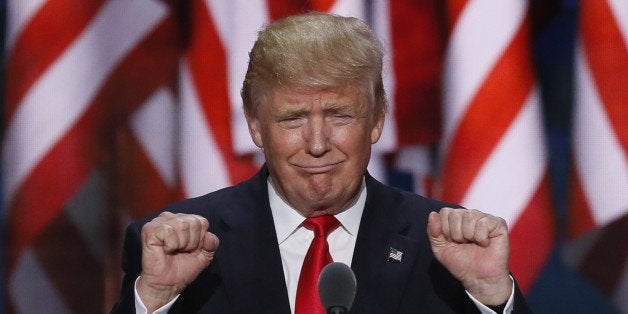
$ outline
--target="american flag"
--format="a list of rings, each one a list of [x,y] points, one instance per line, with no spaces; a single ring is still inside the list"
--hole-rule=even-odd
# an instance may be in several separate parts
[[[619,0],[580,0],[577,44],[575,55],[575,100],[573,130],[573,170],[570,208],[569,235],[573,241],[567,250],[568,262],[576,268],[591,282],[596,285],[624,311],[628,312],[628,244],[628,158],[628,107],[626,101],[628,97],[628,2]]]
[[[3,214],[8,223],[7,306],[10,312],[85,313],[104,307],[107,284],[107,269],[119,264],[108,239],[119,240],[118,219],[142,216],[178,198],[173,147],[176,121],[174,85],[179,47],[176,22],[167,4],[156,1],[92,1],[53,0],[49,1],[8,1],[6,42],[7,77],[2,161],[3,173]]]
[[[441,141],[442,167],[437,194],[442,199],[485,211],[504,218],[508,222],[511,241],[511,269],[523,291],[528,291],[548,259],[554,241],[554,217],[551,210],[547,165],[542,123],[540,98],[533,71],[530,48],[530,25],[527,2],[518,0],[484,1],[449,0],[447,4],[449,37],[444,66],[444,82],[443,137]]]
[[[120,277],[119,257],[122,230],[130,220],[146,215],[175,200],[198,195],[242,181],[254,173],[259,165],[259,151],[251,144],[241,112],[239,91],[246,66],[248,52],[259,30],[264,24],[287,15],[311,10],[326,11],[366,19],[366,2],[359,0],[327,1],[134,1],[21,0],[7,2],[6,62],[7,68],[4,132],[2,156],[3,220],[7,222],[6,308],[9,313],[92,313],[96,308],[107,312],[117,295]]]

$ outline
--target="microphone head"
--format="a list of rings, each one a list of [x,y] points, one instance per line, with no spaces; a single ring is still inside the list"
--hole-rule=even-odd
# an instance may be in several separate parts
[[[349,266],[343,263],[338,262],[334,262],[325,266],[321,272],[318,282],[318,289],[321,302],[326,311],[328,311],[332,308],[342,307],[348,312],[351,307],[355,297],[357,284],[355,276],[353,272]]]

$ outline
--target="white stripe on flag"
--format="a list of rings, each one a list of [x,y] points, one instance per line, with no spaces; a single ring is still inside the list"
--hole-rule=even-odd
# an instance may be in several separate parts
[[[628,204],[628,163],[615,133],[611,128],[611,124],[601,102],[582,52],[583,47],[579,44],[576,53],[576,79],[575,97],[580,104],[574,107],[574,135],[575,165],[581,178],[581,182],[596,225],[604,225],[616,219],[626,212]]]
[[[389,105],[389,110],[380,139],[372,148],[371,160],[368,166],[368,170],[371,175],[381,181],[386,181],[386,165],[383,158],[383,154],[394,151],[397,146],[396,127],[396,122],[394,118],[394,107],[395,75],[393,71],[392,58],[393,46],[392,48],[389,5],[388,1],[374,1],[372,27],[382,44],[384,52],[383,62],[382,77]],[[354,16],[366,21],[365,12],[365,8],[360,4],[353,3],[352,11]],[[341,11],[340,7],[335,8],[333,10]],[[349,1],[345,1],[346,6]],[[340,4],[336,3],[337,7]],[[342,10],[349,10],[343,8]]]
[[[612,13],[615,17],[615,21],[617,22],[620,31],[623,37],[624,43],[628,44],[628,1],[624,0],[606,0],[611,8]]]
[[[242,103],[240,92],[248,65],[248,55],[262,27],[269,22],[268,11],[265,0],[237,0],[225,1],[217,0],[211,1],[207,0],[207,4],[226,53],[228,92],[231,108],[231,129],[233,141],[233,148],[236,154],[246,154],[260,151],[252,142],[242,108]]]
[[[374,145],[373,149],[375,153],[380,154],[391,152],[397,147],[397,140],[396,133],[397,125],[394,117],[395,81],[395,74],[392,60],[392,56],[394,49],[391,37],[391,31],[389,5],[389,1],[374,1],[374,7],[373,28],[382,43],[384,53],[382,75],[384,85],[387,95],[389,106],[389,111],[384,125],[384,129],[379,141]]]
[[[366,22],[366,16],[365,1],[361,0],[336,0],[334,4],[328,12],[331,13],[346,16],[355,17],[360,19]]]
[[[176,110],[174,97],[169,89],[165,88],[160,88],[134,113],[131,119],[131,126],[138,139],[142,144],[148,158],[152,163],[168,186],[172,187],[176,184],[175,161],[175,144]]]
[[[180,127],[181,145],[181,173],[184,192],[187,197],[195,197],[231,185],[224,161],[219,148],[216,144],[211,128],[205,121],[192,80],[188,63],[184,58],[180,63],[181,79],[181,86],[180,90],[182,111]]]

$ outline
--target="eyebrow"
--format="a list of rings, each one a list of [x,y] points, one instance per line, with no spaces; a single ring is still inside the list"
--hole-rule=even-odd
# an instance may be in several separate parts
[[[280,108],[274,111],[272,114],[275,120],[280,120],[288,118],[290,119],[293,118],[301,117],[305,115],[309,112],[309,109],[308,109],[303,106],[299,106],[295,108],[294,107],[286,108]]]
[[[296,117],[304,115],[310,112],[309,105],[305,103],[287,101],[285,104],[289,106],[281,106],[275,109],[273,115],[276,117],[284,118],[289,117]],[[331,102],[323,105],[323,112],[328,113],[335,113],[339,112],[341,113],[345,112],[349,113],[353,112],[357,114],[361,113],[364,109],[362,105],[358,102]]]
[[[323,110],[326,111],[336,111],[334,112],[340,111],[344,111],[348,109],[352,110],[352,109],[356,107],[354,104],[344,103],[330,103],[332,104],[325,105]]]

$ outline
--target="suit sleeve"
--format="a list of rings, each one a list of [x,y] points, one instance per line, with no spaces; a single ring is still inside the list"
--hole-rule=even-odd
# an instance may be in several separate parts
[[[141,240],[140,227],[136,224],[132,224],[127,228],[122,253],[122,267],[124,274],[121,291],[118,299],[111,311],[112,314],[135,313],[135,306],[134,285],[135,281],[141,272]]]
[[[522,292],[519,287],[515,279],[515,293],[514,297],[513,314],[531,314],[532,312],[529,307]]]

